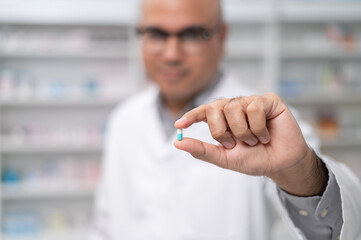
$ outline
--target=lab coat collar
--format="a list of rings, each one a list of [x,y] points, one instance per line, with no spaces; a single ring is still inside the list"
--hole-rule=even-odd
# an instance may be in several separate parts
[[[152,124],[145,132],[145,137],[147,138],[147,142],[152,143],[151,147],[153,152],[157,155],[157,159],[161,159],[168,160],[169,156],[171,155],[169,151],[177,151],[173,146],[172,148],[173,143],[176,138],[176,131],[174,128],[174,132],[171,137],[167,138],[164,129],[162,125],[162,120],[159,113],[157,104],[157,100],[159,95],[159,89],[154,83],[149,89],[148,102],[147,106],[144,110],[146,115],[146,120]],[[200,101],[199,104],[203,104],[208,103],[220,98],[225,98],[236,97],[242,95],[249,95],[255,92],[242,85],[241,86],[238,80],[230,74],[223,73],[219,81],[207,96],[199,96],[196,101]]]

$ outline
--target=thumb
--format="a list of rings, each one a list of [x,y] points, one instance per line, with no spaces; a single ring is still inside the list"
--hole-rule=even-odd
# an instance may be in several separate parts
[[[211,163],[220,167],[225,168],[227,167],[226,160],[223,153],[224,149],[222,146],[218,146],[200,141],[196,139],[188,138],[184,138],[182,139],[184,140],[180,141],[175,140],[174,145],[177,149],[185,151],[189,153],[194,157],[201,160]]]

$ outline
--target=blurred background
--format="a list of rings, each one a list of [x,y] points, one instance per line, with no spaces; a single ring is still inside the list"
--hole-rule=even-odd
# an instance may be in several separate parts
[[[0,166],[1,170],[0,207],[1,239],[36,239],[53,240],[57,239],[78,240],[87,239],[88,230],[91,226],[93,194],[99,177],[104,129],[107,117],[114,106],[127,96],[145,86],[135,31],[139,9],[137,1],[113,0],[0,0]],[[287,102],[300,110],[301,116],[314,126],[321,140],[322,152],[349,165],[361,178],[361,0],[224,0],[226,18],[231,27],[224,67],[231,70],[242,81],[263,92],[275,91],[281,95]]]

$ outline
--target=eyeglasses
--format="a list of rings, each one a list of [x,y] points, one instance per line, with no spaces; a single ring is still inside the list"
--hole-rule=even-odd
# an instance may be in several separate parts
[[[165,48],[167,41],[170,37],[176,37],[179,42],[180,49],[184,54],[191,55],[195,55],[200,54],[207,49],[207,42],[216,34],[220,31],[221,27],[219,26],[211,30],[198,26],[193,26],[182,30],[176,33],[170,33],[156,27],[152,27],[138,28],[137,31],[138,35],[142,36],[143,44],[146,52],[154,55],[161,54]]]

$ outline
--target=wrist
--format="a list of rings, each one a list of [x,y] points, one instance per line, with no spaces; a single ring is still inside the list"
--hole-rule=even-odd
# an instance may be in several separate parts
[[[322,195],[327,185],[328,179],[328,171],[325,165],[311,149],[307,148],[305,156],[295,165],[278,173],[271,177],[276,184],[283,190],[293,195],[304,197]]]

